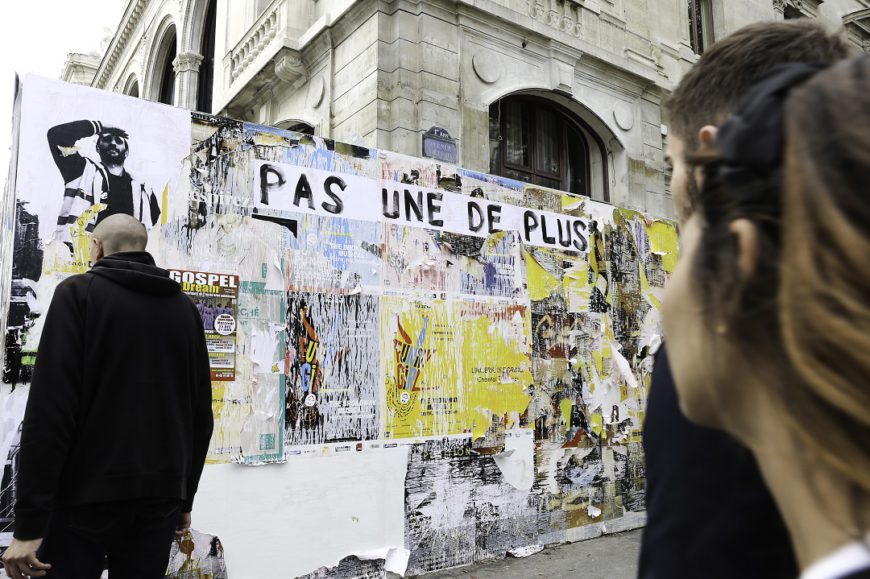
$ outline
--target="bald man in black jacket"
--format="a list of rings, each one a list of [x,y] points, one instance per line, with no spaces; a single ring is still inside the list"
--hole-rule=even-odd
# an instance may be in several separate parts
[[[92,269],[84,274],[72,276],[57,286],[42,333],[22,430],[14,539],[3,558],[10,577],[40,576],[50,568],[50,577],[83,579],[100,577],[106,557],[112,576],[154,578],[164,576],[173,535],[190,526],[190,514],[213,428],[211,384],[207,349],[201,319],[193,303],[144,250],[147,242],[146,228],[134,217],[118,214],[105,218],[94,230],[91,249]]]

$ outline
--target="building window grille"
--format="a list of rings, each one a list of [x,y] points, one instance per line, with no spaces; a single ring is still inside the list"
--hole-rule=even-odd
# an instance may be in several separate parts
[[[490,173],[550,188],[586,196],[590,196],[590,149],[587,139],[588,131],[582,126],[581,121],[567,111],[547,100],[528,96],[515,96],[502,99],[490,106]]]
[[[712,44],[714,40],[713,36],[711,5],[711,0],[688,0],[689,32],[691,46],[693,51],[699,55],[703,54],[704,50]]]

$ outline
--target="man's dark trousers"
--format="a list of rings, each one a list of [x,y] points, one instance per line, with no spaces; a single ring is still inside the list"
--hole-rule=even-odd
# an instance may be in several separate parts
[[[164,577],[174,534],[181,511],[181,501],[177,499],[139,499],[124,501],[92,504],[59,510],[52,513],[47,533],[38,555],[39,559],[53,566],[47,575],[52,579],[97,579],[101,576],[107,559],[110,579],[159,579]]]

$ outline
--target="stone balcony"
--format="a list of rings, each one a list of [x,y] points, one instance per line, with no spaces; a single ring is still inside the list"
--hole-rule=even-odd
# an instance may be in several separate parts
[[[282,85],[284,91],[292,91],[307,82],[307,69],[302,59],[299,29],[288,26],[291,0],[275,0],[264,11],[235,46],[231,48],[223,60],[225,87],[221,101],[216,103],[215,110],[242,111],[250,107],[262,92]]]

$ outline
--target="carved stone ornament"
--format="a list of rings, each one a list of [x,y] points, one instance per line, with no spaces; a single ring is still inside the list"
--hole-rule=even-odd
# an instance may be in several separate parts
[[[787,7],[792,7],[796,9],[806,16],[813,16],[813,13],[824,0],[814,0],[810,2],[806,2],[805,0],[772,0],[773,6],[776,11],[780,13],[784,13]]]
[[[626,102],[618,101],[614,104],[613,113],[614,120],[618,127],[624,131],[628,131],[632,129],[634,125],[634,114],[632,109]]]
[[[173,61],[173,67],[176,73],[189,72],[198,72],[201,64],[203,60],[203,56],[195,53],[179,53]]]
[[[297,54],[287,51],[276,59],[274,68],[276,76],[280,79],[291,84],[295,83],[307,74],[306,68],[301,58]]]
[[[317,109],[323,101],[325,93],[325,83],[322,76],[318,76],[310,81],[307,97],[308,107]]]
[[[581,16],[582,12],[581,5],[574,0],[527,0],[527,13],[530,18],[577,37],[581,36],[582,32]]]
[[[490,53],[485,51],[476,53],[472,58],[472,66],[477,77],[483,82],[487,84],[493,84],[499,80],[502,72],[501,68]]]

